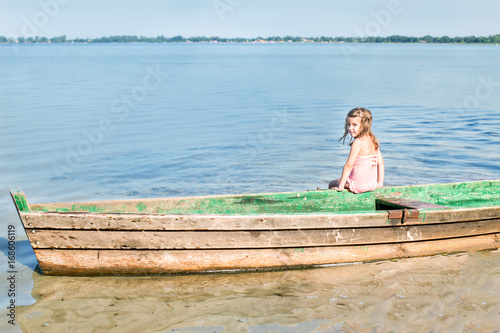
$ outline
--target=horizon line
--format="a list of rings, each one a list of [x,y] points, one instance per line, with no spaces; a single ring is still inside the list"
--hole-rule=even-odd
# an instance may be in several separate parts
[[[328,36],[324,35],[318,36],[301,36],[297,35],[293,36],[288,34],[284,36],[278,35],[271,35],[264,37],[260,36],[254,37],[227,37],[212,35],[213,36],[193,35],[189,37],[185,37],[182,35],[174,35],[170,37],[165,37],[165,35],[150,36],[138,35],[130,35],[126,34],[116,35],[118,34],[96,37],[81,37],[67,38],[66,34],[50,37],[44,36],[20,36],[14,37],[0,34],[0,37],[7,39],[41,39],[43,38],[48,39],[61,38],[63,37],[70,40],[81,39],[87,39],[87,40],[117,37],[132,37],[154,39],[167,39],[182,38],[186,39],[203,38],[209,39],[214,38],[231,40],[240,39],[252,40],[263,39],[279,38],[283,39],[288,38],[317,39],[325,38],[330,39],[367,39],[380,38],[384,39],[392,37],[419,38],[424,38],[428,37],[435,38],[441,38],[446,37],[451,39],[462,38],[488,38],[500,36],[500,32],[496,34],[482,35],[481,36],[471,35],[456,36],[452,37],[445,35],[437,36],[439,35],[431,35],[427,34],[422,36],[394,34],[385,36]]]

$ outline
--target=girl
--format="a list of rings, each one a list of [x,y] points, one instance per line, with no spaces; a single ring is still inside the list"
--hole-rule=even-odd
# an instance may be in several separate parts
[[[329,189],[333,189],[339,191],[347,190],[354,193],[361,193],[374,190],[375,188],[383,186],[384,174],[384,164],[382,156],[379,149],[380,145],[377,139],[372,132],[371,128],[372,122],[372,113],[367,109],[358,107],[351,110],[346,117],[344,134],[339,140],[343,140],[343,144],[348,133],[354,140],[349,143],[351,147],[350,153],[340,178],[329,183]]]

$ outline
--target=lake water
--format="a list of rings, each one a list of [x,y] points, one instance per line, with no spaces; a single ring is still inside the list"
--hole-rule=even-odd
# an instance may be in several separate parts
[[[16,228],[16,326],[8,324],[8,273],[1,274],[1,329],[30,332],[91,332],[95,331],[192,332],[340,332],[459,331],[482,332],[500,331],[500,255],[498,251],[323,268],[310,270],[251,274],[128,278],[78,278],[41,276],[34,271],[36,261],[8,193],[9,187],[20,186],[31,202],[67,201],[170,196],[291,191],[325,188],[330,180],[338,178],[350,150],[337,141],[342,136],[345,114],[356,105],[369,108],[374,114],[373,131],[379,139],[386,166],[386,186],[495,179],[500,179],[500,47],[493,45],[285,44],[114,44],[60,45],[0,45],[0,142],[1,272],[7,272],[7,236],[9,224]]]

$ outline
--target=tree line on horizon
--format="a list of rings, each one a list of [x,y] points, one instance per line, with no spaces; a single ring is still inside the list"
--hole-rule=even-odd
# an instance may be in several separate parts
[[[95,38],[82,38],[68,39],[65,35],[51,38],[43,37],[28,37],[8,38],[0,35],[0,43],[18,43],[22,44],[43,43],[215,43],[241,43],[270,42],[279,43],[283,42],[304,43],[409,43],[433,43],[458,44],[471,43],[500,44],[500,33],[486,37],[482,36],[450,37],[447,36],[437,37],[430,36],[418,37],[395,35],[384,37],[311,37],[308,38],[287,36],[283,37],[276,36],[264,38],[260,37],[254,38],[225,38],[216,36],[210,37],[202,37],[204,36],[186,38],[181,36],[170,37],[160,36],[155,37],[133,36],[114,36]]]

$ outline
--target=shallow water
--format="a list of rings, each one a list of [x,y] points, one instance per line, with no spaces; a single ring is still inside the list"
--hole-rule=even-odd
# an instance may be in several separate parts
[[[93,332],[98,331],[125,332],[245,332],[425,332],[452,331],[491,332],[500,327],[498,294],[500,290],[500,252],[491,252],[421,258],[295,271],[266,272],[237,274],[163,277],[54,277],[34,275],[33,295],[37,303],[19,308],[18,319],[24,331],[37,332]]]
[[[194,332],[231,331],[267,332],[412,331],[466,330],[475,332],[499,330],[498,251],[296,271],[229,275],[132,278],[60,278],[41,276],[33,272],[37,263],[7,192],[10,186],[21,186],[30,202],[39,202],[306,190],[324,186],[339,176],[349,150],[337,141],[342,134],[346,111],[356,106],[367,106],[374,114],[374,131],[381,142],[386,168],[386,185],[398,185],[500,179],[500,84],[499,47],[492,45],[362,45],[355,54],[346,53],[342,44],[245,45],[171,44],[149,45],[0,45],[0,194],[2,230],[0,237],[2,271],[8,271],[7,225],[16,227],[16,294],[17,326],[8,325],[4,311],[0,327],[34,332],[89,331],[90,318],[97,316],[94,330],[165,332],[175,329]],[[7,273],[2,274],[2,310],[9,304]]]

